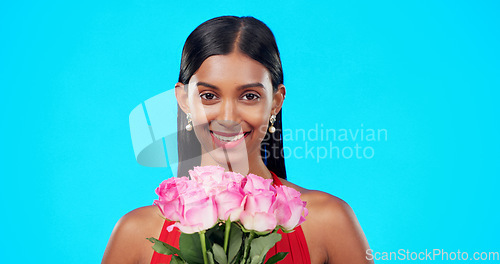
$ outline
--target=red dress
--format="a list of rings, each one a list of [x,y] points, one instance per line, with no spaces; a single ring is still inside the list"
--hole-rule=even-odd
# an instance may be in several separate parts
[[[302,228],[298,225],[293,233],[283,233],[278,229],[278,233],[282,235],[282,239],[276,243],[274,247],[270,249],[264,262],[265,263],[267,259],[279,252],[289,252],[284,260],[277,263],[282,264],[311,264],[308,248]],[[166,230],[166,227],[174,223],[170,221],[165,221],[159,239],[160,240],[179,249],[179,243],[180,233],[176,227],[171,233]],[[165,255],[154,252],[151,262],[151,264],[170,263],[171,257],[170,255]],[[282,185],[282,184],[278,177],[271,171],[275,187]]]

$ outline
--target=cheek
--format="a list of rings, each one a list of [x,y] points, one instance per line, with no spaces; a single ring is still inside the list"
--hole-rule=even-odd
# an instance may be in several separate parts
[[[202,125],[207,124],[211,121],[216,119],[218,111],[216,109],[204,107],[202,106],[203,107],[196,108],[194,109],[193,118],[193,122],[197,124],[198,125]]]
[[[267,120],[265,117],[265,113],[255,113],[255,112],[250,115],[252,116],[248,116],[246,120],[254,129],[257,129],[267,125]]]
[[[255,109],[254,111],[248,111],[246,115],[245,116],[245,120],[252,128],[255,134],[255,136],[261,140],[263,139],[267,131],[268,123],[267,113],[269,113],[264,110],[266,109],[260,110]]]
[[[193,103],[190,107],[190,108],[192,114],[193,122],[198,125],[202,125],[208,123],[209,120],[213,119],[213,117],[217,111],[212,107],[207,107],[200,103]]]

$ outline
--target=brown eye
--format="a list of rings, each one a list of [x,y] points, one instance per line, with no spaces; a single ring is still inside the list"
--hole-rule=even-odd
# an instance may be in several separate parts
[[[211,100],[216,99],[216,96],[212,93],[203,93],[205,94],[201,94],[200,97],[205,100]]]
[[[243,98],[246,100],[251,101],[260,99],[260,96],[254,93],[248,93],[244,95],[243,94]]]

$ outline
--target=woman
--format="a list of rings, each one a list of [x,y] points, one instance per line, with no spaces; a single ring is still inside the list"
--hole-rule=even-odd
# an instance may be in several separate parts
[[[307,202],[308,215],[305,222],[292,233],[286,234],[276,247],[289,243],[293,249],[282,263],[371,263],[366,259],[367,241],[352,210],[344,201],[327,193],[306,189],[286,181],[281,132],[281,109],[286,93],[279,53],[273,34],[265,24],[252,17],[223,16],[206,21],[195,29],[187,39],[183,50],[179,80],[175,87],[178,104],[178,117],[179,175],[188,175],[187,171],[195,166],[218,165],[245,175],[251,173],[273,180],[276,185],[283,184],[301,192],[301,198]],[[103,263],[157,263],[167,261],[154,253],[146,237],[158,237],[174,241],[175,237],[162,228],[165,222],[156,206],[147,206],[132,211],[124,216],[116,225],[104,254]]]

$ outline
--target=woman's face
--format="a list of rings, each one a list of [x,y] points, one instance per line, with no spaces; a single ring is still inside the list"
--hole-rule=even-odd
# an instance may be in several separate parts
[[[205,153],[209,153],[210,160],[201,165],[218,164],[224,166],[229,163],[249,166],[256,158],[260,159],[260,145],[266,134],[271,114],[277,114],[281,108],[285,92],[284,86],[280,85],[278,92],[274,94],[269,71],[262,64],[239,52],[233,52],[227,55],[217,55],[207,58],[191,78],[188,85],[187,93],[177,90],[179,103],[184,112],[191,113],[194,131]],[[182,84],[178,83],[176,87],[183,89]]]

